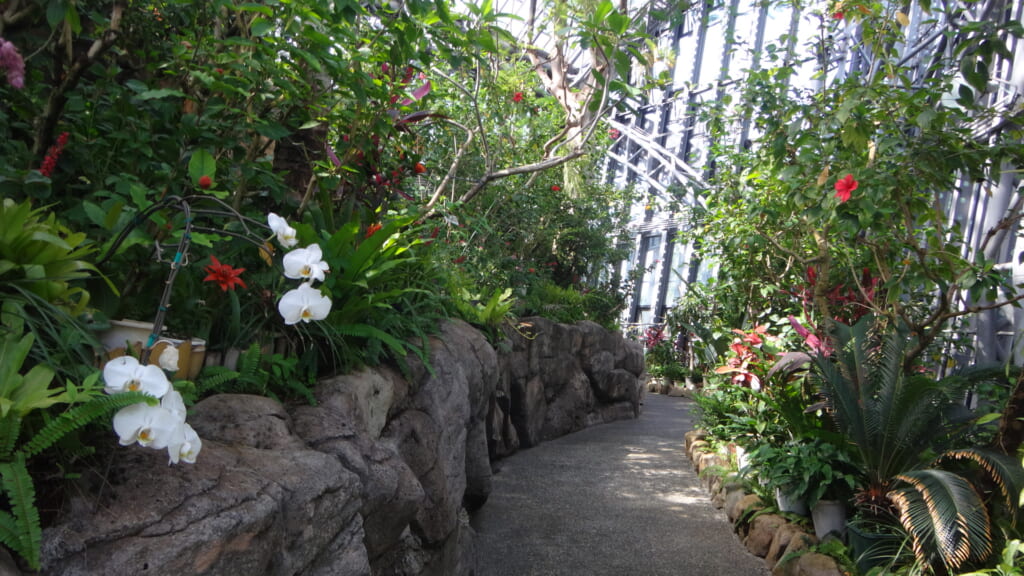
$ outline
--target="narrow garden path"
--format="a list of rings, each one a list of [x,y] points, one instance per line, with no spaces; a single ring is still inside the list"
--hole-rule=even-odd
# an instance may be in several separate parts
[[[479,562],[478,576],[761,576],[769,574],[761,559],[749,554],[733,532],[724,512],[714,509],[682,448],[684,435],[693,425],[691,400],[647,394],[641,418],[596,426],[523,451],[503,461],[487,504],[473,517]]]

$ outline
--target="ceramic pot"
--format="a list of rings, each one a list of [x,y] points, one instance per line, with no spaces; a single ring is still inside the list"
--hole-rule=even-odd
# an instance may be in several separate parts
[[[846,530],[846,514],[845,505],[842,501],[834,500],[819,500],[814,506],[811,513],[816,535],[819,540],[824,539],[829,533],[835,533],[838,537],[842,538]]]
[[[777,505],[780,511],[791,513],[803,516],[807,516],[810,511],[805,500],[787,493],[780,488],[776,488],[775,493]]]

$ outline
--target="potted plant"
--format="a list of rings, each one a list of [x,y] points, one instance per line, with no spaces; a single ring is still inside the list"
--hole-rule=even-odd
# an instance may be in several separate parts
[[[663,377],[670,388],[685,381],[689,376],[689,371],[679,363],[674,361],[671,361],[663,366]]]
[[[781,509],[805,515],[822,500],[841,501],[842,495],[853,489],[855,482],[854,470],[849,457],[841,447],[818,437],[798,437],[780,445],[762,444],[750,454],[750,468],[756,471],[768,489],[775,492]]]

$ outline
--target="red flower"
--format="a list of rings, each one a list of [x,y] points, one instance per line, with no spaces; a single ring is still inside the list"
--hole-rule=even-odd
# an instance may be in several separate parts
[[[200,188],[205,190],[210,188],[212,185],[212,181],[211,177],[207,175],[202,175],[198,180],[198,185]]]
[[[561,191],[561,189],[559,185],[552,185],[551,188],[552,191]]]
[[[852,174],[847,174],[845,178],[838,180],[835,184],[836,195],[835,196],[841,202],[845,202],[849,200],[852,191],[856,190],[859,184],[854,178]]]
[[[844,18],[844,12],[840,11],[836,11],[832,16],[832,18],[836,20],[840,20]]]
[[[531,268],[533,267],[529,268],[528,269],[528,273],[535,273],[535,268]]]
[[[238,276],[246,270],[243,268],[233,268],[228,265],[220,263],[215,256],[211,256],[211,264],[203,269],[209,274],[204,278],[203,282],[216,282],[223,291],[234,289],[236,285],[247,288],[245,282]]]
[[[611,139],[616,139],[622,134],[619,130],[615,128],[611,128],[610,130],[609,128],[608,134]]]
[[[515,92],[512,98],[512,102],[518,103],[522,101],[524,97],[523,93],[521,92]]]
[[[69,139],[69,132],[63,132],[57,139],[55,143],[49,149],[39,170],[43,176],[50,177],[55,169],[58,160]]]
[[[422,174],[426,172],[427,170],[425,166],[421,163],[417,162],[414,166],[414,172],[417,174]]]
[[[375,223],[368,226],[367,230],[365,234],[365,238],[369,238],[382,228],[382,223]]]

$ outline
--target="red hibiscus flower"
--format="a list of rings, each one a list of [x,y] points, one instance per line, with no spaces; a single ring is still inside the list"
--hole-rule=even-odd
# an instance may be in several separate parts
[[[512,97],[512,101],[516,103],[518,103],[522,101],[524,97],[523,93],[521,92],[515,92],[513,96]]]
[[[851,195],[852,191],[856,190],[859,184],[854,178],[852,174],[847,174],[844,178],[837,181],[834,186],[836,191],[835,197],[838,198],[841,203],[848,201]]]
[[[237,286],[248,288],[245,283],[239,276],[246,270],[243,268],[233,268],[228,265],[220,263],[215,256],[211,256],[211,264],[203,269],[209,274],[204,278],[203,282],[216,282],[223,291],[232,290]]]

